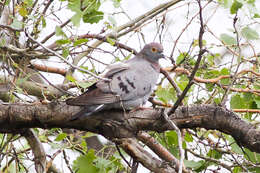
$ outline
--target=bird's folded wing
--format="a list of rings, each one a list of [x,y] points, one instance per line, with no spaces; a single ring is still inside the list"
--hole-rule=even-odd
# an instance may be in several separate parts
[[[118,102],[120,101],[120,97],[115,95],[111,93],[105,93],[101,91],[101,90],[97,88],[98,89],[93,90],[89,92],[87,92],[75,98],[70,99],[66,100],[66,103],[70,105],[81,106],[93,105],[106,104]]]
[[[106,70],[105,71],[104,77],[107,78],[112,78],[110,77],[117,73],[127,69],[129,69],[129,65],[125,63],[119,62],[108,66]]]

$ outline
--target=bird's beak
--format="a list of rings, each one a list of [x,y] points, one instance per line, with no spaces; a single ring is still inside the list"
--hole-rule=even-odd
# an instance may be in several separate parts
[[[165,60],[165,56],[161,51],[160,53],[160,58],[164,58]]]

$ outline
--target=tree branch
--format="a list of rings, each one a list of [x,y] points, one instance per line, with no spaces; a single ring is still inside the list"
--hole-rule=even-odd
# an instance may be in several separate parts
[[[71,128],[88,131],[100,134],[109,139],[135,137],[138,131],[144,130],[162,132],[168,130],[173,130],[163,118],[160,109],[149,109],[134,111],[127,113],[121,110],[111,110],[99,112],[90,116],[85,119],[81,119],[74,121],[70,121],[71,117],[76,113],[81,110],[81,107],[67,105],[63,102],[54,102],[47,104],[14,104],[0,103],[0,133],[10,132],[11,133],[23,128],[31,128],[35,127],[46,128],[51,128],[55,127],[64,128]],[[235,113],[221,107],[210,105],[194,105],[186,107],[187,106],[180,107],[172,114],[169,117],[180,129],[185,128],[194,128],[201,127],[201,128],[218,130],[230,135],[241,145],[248,148],[252,151],[260,153],[260,131],[253,125],[239,118]]]

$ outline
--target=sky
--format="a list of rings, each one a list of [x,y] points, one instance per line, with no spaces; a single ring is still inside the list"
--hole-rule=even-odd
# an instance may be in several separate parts
[[[97,24],[86,24],[82,22],[79,28],[74,28],[73,34],[78,35],[88,33],[98,33],[104,25],[102,24],[106,20],[113,21],[116,26],[119,26],[157,6],[161,3],[168,1],[156,0],[143,1],[137,0],[122,0],[120,8],[114,8],[112,1],[106,0],[102,5],[100,10],[105,13],[105,19]],[[164,54],[169,57],[174,44],[180,33],[182,33],[187,24],[198,11],[197,4],[193,1],[185,1],[177,4],[169,10],[166,15],[166,22],[165,29],[162,35],[162,42],[164,49]],[[208,29],[213,32],[218,39],[222,33],[233,35],[233,18],[229,14],[229,10],[222,7],[215,3],[212,3],[207,6],[203,12],[204,21],[207,22]],[[141,29],[145,42],[142,39],[140,33],[139,35],[135,34],[134,37],[131,32],[126,36],[120,38],[120,42],[124,43],[133,48],[139,51],[145,44],[154,41],[159,42],[159,38],[156,37],[157,27],[154,22],[152,22]],[[191,25],[185,30],[177,44],[173,57],[177,57],[180,52],[188,51],[190,45],[193,40],[198,38],[199,28],[199,22],[198,17],[195,17]],[[47,22],[47,29],[43,30],[41,37],[43,37],[54,31],[57,24],[57,20],[54,16],[49,16]],[[244,15],[249,13],[245,10],[240,10],[242,11],[238,14],[239,20],[237,27],[240,29],[249,24],[248,16]],[[109,64],[113,62],[114,57],[109,54],[105,54],[102,52],[94,52],[92,56]],[[207,31],[203,36],[209,45],[219,45],[222,43]],[[62,83],[63,79],[61,76],[52,74],[42,73],[54,84]],[[63,172],[69,172],[61,155],[59,155],[54,159],[54,164],[62,166]],[[74,15],[68,10],[64,8],[57,15],[64,21]],[[213,53],[222,52],[226,52],[225,48],[220,46],[220,47],[210,49]],[[65,64],[57,63],[58,58],[51,58],[52,64],[54,66],[60,65],[64,67],[68,67]],[[79,154],[67,151],[68,153],[71,163]],[[47,153],[52,155],[56,150],[44,144]],[[252,43],[257,51],[260,49],[260,40],[252,41]],[[100,46],[100,48],[110,51],[113,47],[106,43]],[[249,48],[241,53],[245,56],[251,56],[253,51]],[[104,70],[105,66],[96,62],[97,70],[101,72]],[[160,61],[161,65],[165,67],[170,65],[168,60]],[[255,30],[260,31],[260,24],[255,24],[250,26]],[[141,167],[138,170],[139,173],[143,173],[150,172],[146,169]],[[76,73],[74,77],[80,80],[84,77]],[[46,45],[52,44],[56,37],[46,42]],[[260,8],[260,3],[259,1],[255,4],[259,13]],[[45,61],[38,61],[38,63],[50,63]],[[229,55],[226,56],[226,61],[229,61]],[[126,13],[119,13],[115,14],[114,13],[124,11]],[[35,172],[32,166],[31,171]],[[201,4],[205,5],[205,2]],[[122,56],[120,53],[118,56]],[[186,4],[192,2],[188,5]]]

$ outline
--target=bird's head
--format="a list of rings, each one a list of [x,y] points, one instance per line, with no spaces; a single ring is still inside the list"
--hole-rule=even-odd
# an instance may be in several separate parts
[[[144,55],[145,58],[154,62],[159,62],[157,61],[161,58],[164,58],[163,49],[162,45],[158,43],[153,43],[155,42],[148,44],[144,46],[144,47],[141,51],[140,53]]]

